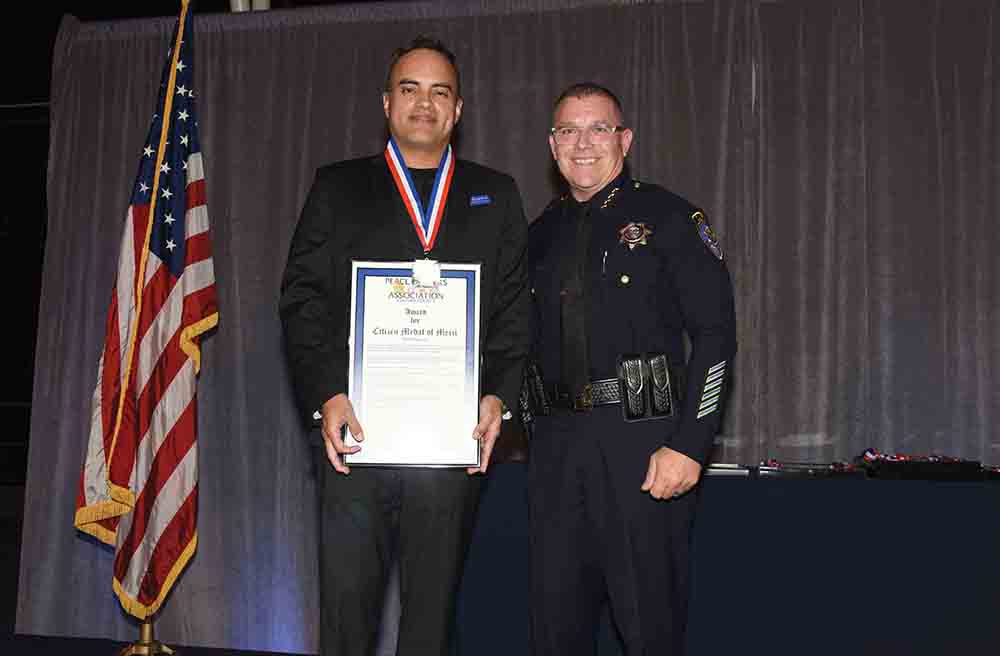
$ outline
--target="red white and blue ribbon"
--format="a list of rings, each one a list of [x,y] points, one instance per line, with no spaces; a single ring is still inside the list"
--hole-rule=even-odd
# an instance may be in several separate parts
[[[420,197],[416,190],[403,156],[394,140],[391,136],[384,152],[392,176],[426,254],[432,250],[441,224],[454,170],[454,160],[450,144],[446,147],[438,166],[430,196],[430,206],[424,210]]]

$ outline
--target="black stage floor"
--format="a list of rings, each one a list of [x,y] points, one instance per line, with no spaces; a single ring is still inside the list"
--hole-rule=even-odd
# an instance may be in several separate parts
[[[72,654],[76,656],[115,656],[127,645],[107,640],[72,638],[59,638],[35,636],[8,635],[0,640],[0,653],[4,656],[50,656],[56,654]],[[263,656],[270,652],[254,652],[223,649],[191,648],[169,645],[178,656],[220,656],[224,655]]]

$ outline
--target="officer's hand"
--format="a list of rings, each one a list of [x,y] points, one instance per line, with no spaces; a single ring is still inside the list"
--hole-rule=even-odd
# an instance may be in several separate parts
[[[493,447],[500,432],[502,417],[502,402],[496,395],[485,395],[480,402],[479,411],[479,422],[473,432],[473,438],[480,441],[480,466],[467,468],[467,474],[486,473]]]
[[[364,437],[362,429],[355,415],[353,407],[346,394],[341,393],[326,401],[322,408],[322,431],[327,457],[335,470],[345,475],[350,473],[350,468],[343,462],[341,454],[351,454],[360,451],[360,446],[347,447],[341,437],[341,429],[346,424],[351,433],[358,442],[363,441]]]
[[[661,447],[650,456],[646,478],[641,487],[642,491],[647,492],[656,499],[668,499],[679,496],[687,492],[698,482],[702,469],[700,464],[684,454],[666,447]]]

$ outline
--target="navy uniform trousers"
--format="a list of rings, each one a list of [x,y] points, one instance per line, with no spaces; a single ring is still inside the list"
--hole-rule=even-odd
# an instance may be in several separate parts
[[[595,653],[595,638],[603,605],[608,602],[629,656],[683,654],[689,582],[689,544],[697,491],[669,500],[657,500],[641,490],[651,453],[664,444],[664,434],[670,432],[672,419],[625,423],[618,405],[597,407],[586,413],[555,409],[550,416],[538,417],[529,461],[530,508],[532,636],[534,656],[586,656]]]

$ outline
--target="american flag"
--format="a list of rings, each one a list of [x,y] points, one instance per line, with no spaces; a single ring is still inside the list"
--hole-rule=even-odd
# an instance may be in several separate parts
[[[195,550],[198,488],[196,385],[201,362],[200,337],[219,322],[203,170],[195,112],[192,17],[184,0],[160,86],[159,97],[140,162],[122,233],[116,282],[112,292],[105,339],[93,399],[89,442],[79,487],[75,518],[75,527],[115,547],[112,585],[124,609],[141,620],[156,612]]]

